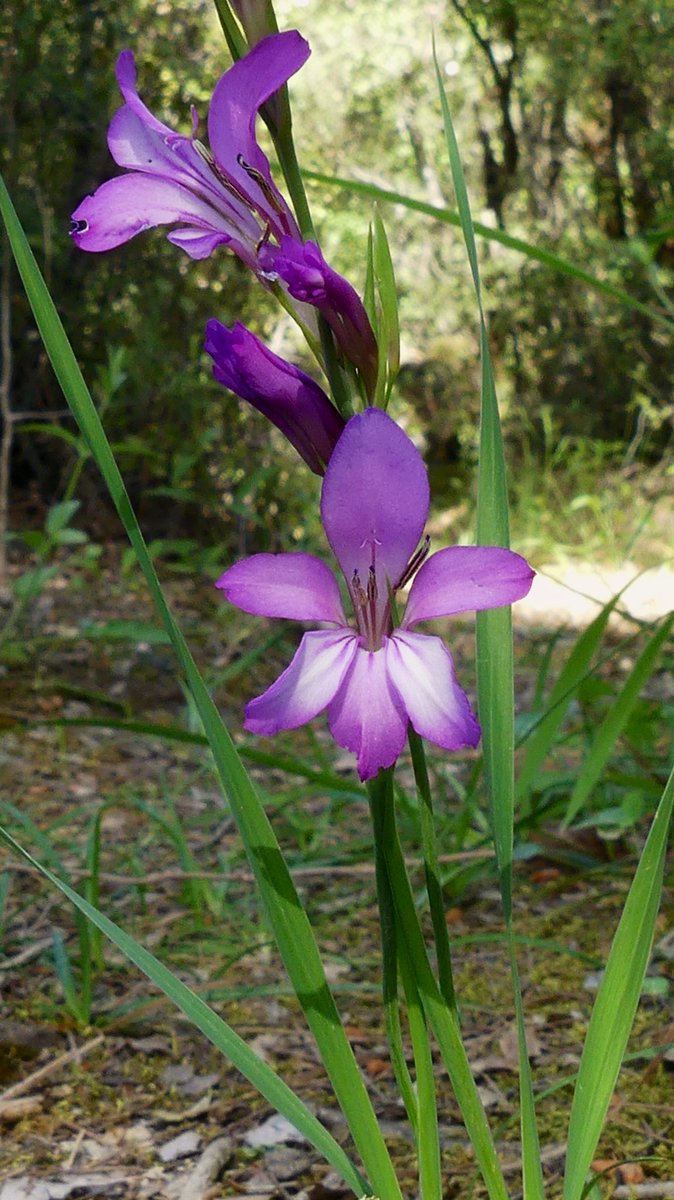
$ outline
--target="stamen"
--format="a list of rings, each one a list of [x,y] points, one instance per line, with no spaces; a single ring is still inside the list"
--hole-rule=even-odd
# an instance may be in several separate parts
[[[231,180],[226,177],[219,167],[211,151],[200,140],[195,138],[192,143],[199,155],[226,190],[247,207],[249,207],[249,203],[241,192]]]
[[[236,160],[241,167],[260,188],[269,204],[279,216],[284,217],[285,213],[282,205],[270,186],[263,174],[255,168],[248,164],[241,153],[238,153]]]
[[[407,584],[419,568],[429,552],[430,548],[430,536],[426,534],[421,544],[409,561],[397,583],[394,586],[392,590],[395,592]]]
[[[271,236],[271,227],[267,221],[263,234],[256,244],[255,250],[257,254],[267,244]]]

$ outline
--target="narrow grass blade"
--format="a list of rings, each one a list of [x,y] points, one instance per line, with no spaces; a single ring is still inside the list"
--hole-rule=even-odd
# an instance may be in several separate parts
[[[380,922],[382,953],[382,991],[387,1041],[395,1078],[417,1146],[419,1142],[419,1103],[406,1061],[401,1028],[398,989],[398,964],[399,950],[393,898],[388,878],[382,838],[377,835],[378,809],[370,789],[371,813],[375,832],[374,843],[376,882]]]
[[[504,911],[517,1019],[521,1121],[523,1190],[527,1200],[543,1200],[543,1183],[531,1069],[527,1053],[520,987],[512,925],[512,877],[514,810],[514,684],[511,609],[507,607],[477,614],[477,681],[484,761],[500,887]],[[478,484],[477,539],[479,544],[509,547],[508,499],[504,448],[486,323],[484,314],[473,220],[457,140],[434,46],[434,60],[448,156],[457,202],[458,212],[469,261],[479,312],[481,372],[480,438]]]
[[[579,636],[551,692],[547,702],[545,714],[526,741],[526,748],[518,777],[516,793],[519,800],[530,796],[538,772],[545,758],[556,741],[559,730],[565,718],[568,706],[580,682],[586,677],[618,598],[614,596],[587,628]]]
[[[338,1144],[306,1106],[260,1057],[256,1055],[236,1033],[193,992],[145,948],[28,853],[4,828],[0,827],[0,839],[17,855],[29,863],[53,884],[76,908],[82,916],[90,921],[134,963],[237,1068],[279,1112],[283,1114],[316,1148],[339,1173],[358,1196],[367,1191],[367,1184]]]
[[[39,329],[64,395],[94,456],[139,561],[157,610],[168,632],[179,667],[195,703],[212,752],[216,770],[240,833],[286,969],[316,1042],[334,1090],[373,1187],[388,1200],[401,1200],[400,1188],[368,1094],[330,991],[312,930],[298,896],[276,838],[258,794],[239,757],[167,603],[109,443],[57,313],[5,187],[0,178],[0,206],[15,257]]]
[[[78,1022],[82,1023],[83,1015],[77,986],[70,959],[62,934],[58,929],[53,929],[52,934],[52,949],[55,973],[63,992],[66,1005],[70,1012]]]
[[[569,801],[563,824],[568,826],[589,798],[638,699],[641,691],[651,675],[661,649],[671,632],[674,621],[674,613],[665,619],[638,658],[621,691],[612,704],[609,712],[600,726],[593,741],[590,752],[577,781]]]
[[[400,365],[400,336],[396,284],[392,258],[383,220],[375,207],[372,222],[372,266],[376,295],[379,302],[377,316],[378,368],[375,402],[386,409]]]
[[[649,958],[660,899],[669,831],[674,807],[674,769],[664,790],[638,865],[613,942],[603,978],[595,1001],[583,1050],[570,1117],[563,1200],[580,1200],[612,1095],[637,1007]]]
[[[538,262],[562,275],[572,278],[592,290],[616,300],[622,307],[639,312],[673,332],[674,320],[663,311],[642,302],[625,290],[606,281],[549,250],[533,245],[525,240],[474,220],[473,227],[475,234],[483,240],[496,242],[533,261]],[[441,223],[461,227],[460,213],[436,206],[392,189],[386,189],[374,184],[304,169],[301,174],[309,181],[332,188],[339,188],[383,202],[403,206],[412,211],[428,216]]]

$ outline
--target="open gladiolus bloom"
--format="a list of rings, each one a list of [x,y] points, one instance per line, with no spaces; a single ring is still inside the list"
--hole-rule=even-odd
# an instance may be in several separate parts
[[[365,781],[393,764],[403,749],[409,721],[420,735],[449,750],[478,744],[481,730],[465,694],[457,682],[451,655],[440,638],[412,631],[419,621],[510,604],[528,593],[534,574],[524,558],[506,549],[490,547],[450,547],[427,557],[428,543],[421,541],[429,507],[429,488],[424,461],[406,434],[382,410],[371,408],[349,420],[331,456],[323,482],[321,512],[326,534],[345,578],[353,614],[352,625],[346,618],[336,577],[321,560],[304,553],[255,555],[232,566],[216,583],[234,605],[252,614],[326,623],[330,628],[306,632],[290,665],[265,693],[247,704],[245,728],[264,736],[303,725],[327,708],[330,730],[338,744],[358,755],[358,775]],[[393,628],[390,597],[413,579],[404,615],[398,628]]]
[[[73,214],[73,240],[81,249],[103,252],[122,244],[143,230],[166,224],[178,225],[167,237],[196,260],[209,256],[218,245],[225,244],[253,269],[258,267],[259,248],[271,237],[301,237],[294,217],[272,178],[269,163],[255,137],[255,123],[259,107],[299,69],[310,54],[308,43],[294,30],[265,39],[221,76],[212,97],[208,120],[209,150],[195,137],[199,119],[194,109],[192,136],[178,135],[154,116],[137,94],[134,54],[125,49],[117,61],[117,78],[125,103],[112,120],[108,133],[108,146],[115,162],[129,172],[109,181],[83,200]]]
[[[317,307],[331,325],[341,351],[360,370],[371,392],[377,373],[377,346],[364,306],[352,285],[329,266],[315,241],[304,242],[293,213],[273,180],[268,159],[257,142],[255,127],[259,109],[303,65],[311,52],[308,43],[295,29],[265,37],[223,74],[213,93],[208,118],[208,148],[197,139],[198,117],[194,109],[192,136],[179,135],[155,117],[138,95],[134,54],[125,49],[117,60],[117,78],[125,103],[110,123],[107,142],[114,161],[128,172],[101,185],[93,195],[86,197],[72,214],[74,243],[83,250],[101,252],[116,248],[144,230],[161,225],[174,225],[167,238],[194,259],[204,259],[222,244],[234,252],[267,286],[278,284],[293,300]]]

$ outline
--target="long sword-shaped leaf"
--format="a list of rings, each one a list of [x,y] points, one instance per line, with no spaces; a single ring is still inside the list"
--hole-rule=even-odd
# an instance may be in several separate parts
[[[674,773],[673,769],[659,804],[613,941],[606,968],[594,1005],[583,1050],[570,1117],[563,1200],[580,1200],[614,1088],[637,1007],[648,962],[660,899],[668,837],[674,805]]]
[[[64,330],[3,182],[0,178],[0,207],[15,257],[39,329],[64,395],[94,456],[139,561],[160,616],[168,632],[179,665],[200,716],[222,787],[234,815],[287,971],[320,1051],[323,1062],[373,1187],[384,1200],[401,1200],[400,1189],[379,1126],[330,990],[311,929],[264,808],[201,677],[186,642],[168,606],[110,446]]]
[[[583,806],[594,788],[633,709],[643,688],[651,675],[661,649],[671,632],[674,621],[674,613],[665,619],[658,630],[649,641],[634,665],[621,691],[612,703],[610,710],[597,731],[587,759],[578,777],[568,804],[563,826],[568,826]]]
[[[579,636],[548,698],[545,715],[540,720],[531,736],[526,739],[526,748],[520,769],[516,789],[518,799],[527,797],[532,789],[539,769],[554,743],[576,689],[586,676],[618,598],[614,596],[587,628]]]
[[[493,832],[505,919],[517,1022],[520,1087],[523,1188],[527,1200],[543,1200],[543,1182],[531,1070],[527,1052],[522,1001],[512,923],[512,871],[514,811],[514,723],[512,626],[510,606],[477,614],[477,672],[479,712],[482,729],[484,768],[490,800]],[[442,109],[446,146],[477,302],[480,327],[481,403],[478,491],[477,541],[482,545],[509,546],[508,502],[504,448],[486,323],[484,315],[474,228],[458,145],[434,47],[435,70]]]
[[[531,260],[548,267],[560,274],[576,280],[594,291],[612,298],[624,307],[639,312],[672,331],[674,322],[663,310],[647,305],[626,291],[602,279],[551,251],[528,242],[498,229],[473,221],[473,232],[483,240],[496,242]],[[335,187],[371,198],[375,200],[406,207],[410,210],[430,217],[439,222],[461,228],[462,224],[461,214],[429,203],[391,189],[386,189],[374,184],[304,169],[301,173],[308,181]]]
[[[129,960],[135,964],[236,1067],[280,1113],[284,1115],[315,1147],[331,1163],[358,1196],[367,1188],[366,1182],[331,1135],[290,1088],[209,1006],[138,942],[28,853],[4,828],[0,827],[0,838],[12,851],[39,871],[98,929],[116,945]]]

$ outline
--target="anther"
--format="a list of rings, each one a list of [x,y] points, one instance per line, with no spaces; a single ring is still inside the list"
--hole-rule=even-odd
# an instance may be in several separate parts
[[[248,202],[237,187],[224,174],[219,167],[211,151],[200,140],[195,138],[192,142],[198,154],[225,189],[237,199],[248,207]]]
[[[357,567],[353,573],[351,584],[354,600],[360,607],[364,607],[367,603],[368,595],[362,585]]]
[[[394,592],[398,590],[407,584],[419,568],[429,553],[430,545],[430,536],[426,534],[421,544],[406,566],[400,578],[393,588]]]
[[[269,204],[279,216],[285,216],[282,205],[262,173],[258,170],[246,162],[242,154],[238,153],[236,159],[238,164],[260,188]]]

